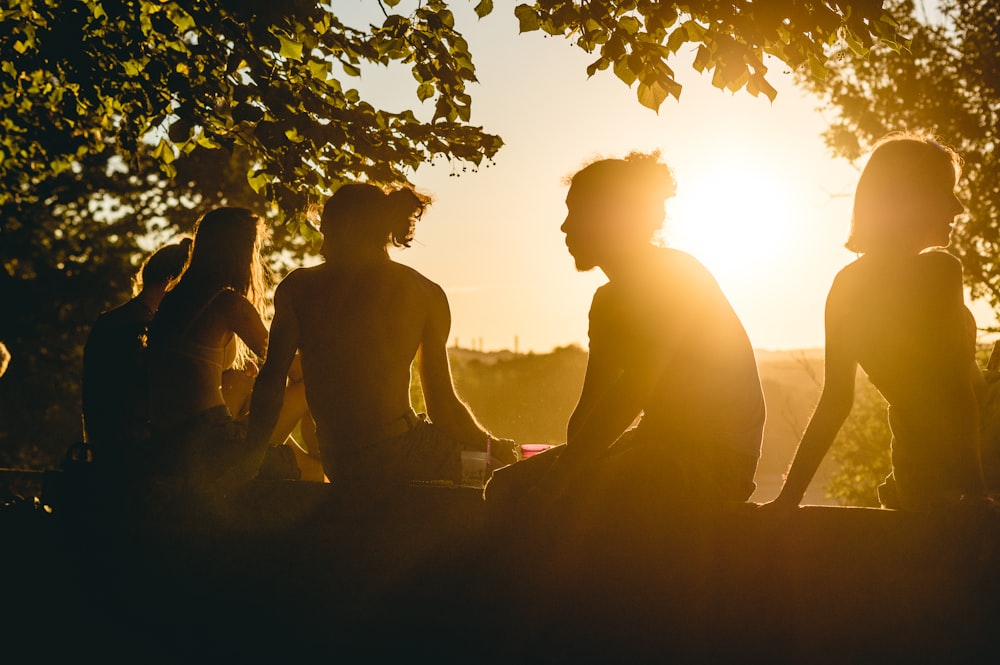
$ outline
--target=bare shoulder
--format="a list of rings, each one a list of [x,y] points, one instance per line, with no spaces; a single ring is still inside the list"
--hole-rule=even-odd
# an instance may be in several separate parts
[[[231,289],[227,288],[218,293],[213,300],[210,306],[213,310],[218,311],[232,313],[242,313],[250,309],[256,311],[251,303],[242,295]]]
[[[308,268],[297,268],[286,275],[277,285],[276,290],[281,290],[287,292],[294,292],[305,287],[309,283],[318,277],[321,270],[322,266],[315,266]]]
[[[688,252],[674,248],[669,247],[661,249],[661,256],[664,265],[675,270],[694,273],[710,274],[710,272],[698,258]]]
[[[429,305],[447,305],[447,297],[443,288],[438,284],[415,269],[400,263],[392,262],[390,268],[394,280],[397,280],[402,287],[413,290],[418,296],[422,296]]]

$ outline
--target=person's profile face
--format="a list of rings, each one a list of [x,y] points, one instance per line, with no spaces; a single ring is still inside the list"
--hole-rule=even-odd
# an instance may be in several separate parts
[[[927,247],[948,247],[956,218],[966,210],[955,192],[955,180],[953,172],[944,174],[921,187],[910,201],[912,217],[916,232],[920,233],[921,244]]]
[[[565,241],[568,251],[574,258],[578,271],[588,271],[600,265],[604,251],[608,248],[608,243],[614,241],[613,234],[609,232],[609,228],[614,226],[609,218],[610,214],[608,197],[576,185],[571,185],[566,198],[567,213],[561,229],[565,235]]]

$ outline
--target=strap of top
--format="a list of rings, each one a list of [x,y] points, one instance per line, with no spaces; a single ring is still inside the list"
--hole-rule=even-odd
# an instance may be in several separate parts
[[[219,296],[226,291],[231,290],[227,287],[219,290],[200,307],[181,331],[180,337],[185,337]]]

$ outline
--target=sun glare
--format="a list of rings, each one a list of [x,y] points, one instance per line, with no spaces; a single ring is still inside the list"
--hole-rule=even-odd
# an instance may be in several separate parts
[[[668,202],[664,237],[668,245],[692,253],[722,281],[733,279],[747,279],[773,271],[773,263],[795,247],[798,229],[792,183],[777,171],[747,160],[732,158],[704,165],[701,169],[677,173],[678,191],[676,198]]]

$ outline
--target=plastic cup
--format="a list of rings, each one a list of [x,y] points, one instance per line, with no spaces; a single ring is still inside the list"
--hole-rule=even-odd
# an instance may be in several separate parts
[[[544,444],[522,444],[520,447],[522,459],[527,459],[535,455],[550,449],[553,446]]]

